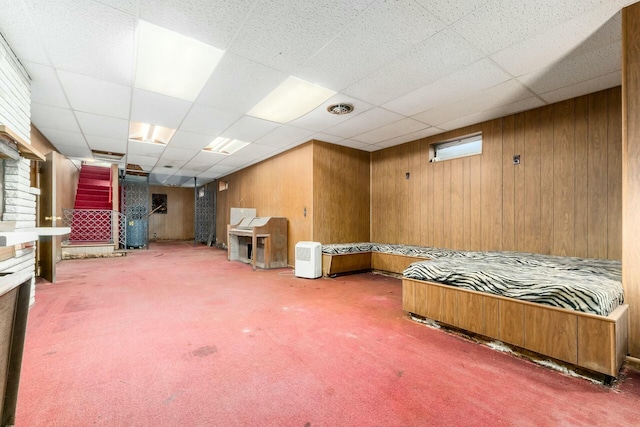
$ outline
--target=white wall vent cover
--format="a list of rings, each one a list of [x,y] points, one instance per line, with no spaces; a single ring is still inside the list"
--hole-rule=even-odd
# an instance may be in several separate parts
[[[305,278],[319,278],[322,274],[322,265],[321,244],[318,242],[301,241],[296,244],[295,249],[295,276]]]

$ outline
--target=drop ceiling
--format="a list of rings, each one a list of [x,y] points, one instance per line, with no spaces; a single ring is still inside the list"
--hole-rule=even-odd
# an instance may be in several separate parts
[[[0,0],[0,30],[32,79],[32,122],[62,154],[79,159],[92,159],[92,150],[121,152],[126,155],[122,164],[136,164],[149,173],[152,183],[188,186],[205,183],[314,139],[371,152],[438,133],[619,85],[621,81],[621,8],[634,2],[627,0],[350,0],[303,1],[285,0]],[[194,100],[180,99],[134,85],[137,58],[136,30],[142,20],[224,51],[222,58]],[[282,124],[246,115],[270,92],[292,75],[336,92],[334,96],[300,118]],[[128,129],[132,120],[178,129],[166,146],[128,141]],[[251,144],[230,155],[201,151],[218,136],[246,141]],[[355,109],[350,115],[330,115],[326,106],[340,102],[351,103]]]

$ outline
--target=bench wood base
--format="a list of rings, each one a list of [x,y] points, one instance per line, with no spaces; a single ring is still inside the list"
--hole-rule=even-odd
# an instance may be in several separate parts
[[[472,291],[432,282],[403,278],[403,310],[474,333],[494,339],[592,371],[616,377],[627,355],[628,305],[621,305],[608,316],[601,316]]]
[[[428,258],[415,257],[406,255],[390,254],[375,252],[354,252],[356,253],[334,254],[336,255],[322,254],[322,270],[325,277],[343,274],[347,274],[373,270],[401,275],[406,268],[412,263],[415,262],[428,260]]]

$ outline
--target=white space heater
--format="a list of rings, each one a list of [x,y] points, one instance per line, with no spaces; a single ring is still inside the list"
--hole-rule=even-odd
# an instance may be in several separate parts
[[[296,244],[295,249],[295,276],[305,278],[309,278],[313,279],[321,277],[322,273],[322,265],[321,244],[318,242],[301,241]]]

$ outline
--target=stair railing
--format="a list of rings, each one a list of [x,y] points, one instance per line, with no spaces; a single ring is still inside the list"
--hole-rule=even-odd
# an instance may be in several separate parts
[[[72,228],[69,237],[69,241],[73,243],[95,243],[118,244],[118,248],[126,248],[126,226],[127,222],[126,217],[123,213],[113,210],[79,209],[63,209],[63,226]]]

